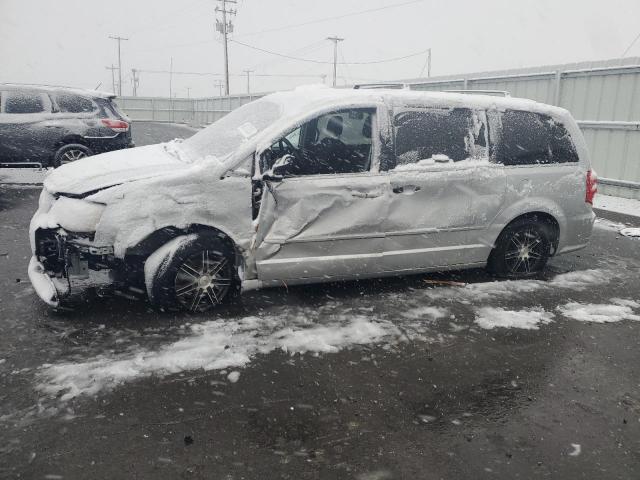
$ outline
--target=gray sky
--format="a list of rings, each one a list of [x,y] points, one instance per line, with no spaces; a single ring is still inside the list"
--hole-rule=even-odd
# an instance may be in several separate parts
[[[340,45],[339,61],[364,62],[408,55],[431,47],[433,52],[432,74],[438,75],[619,57],[640,30],[640,0],[469,0],[447,1],[425,0],[393,8],[291,28],[283,27],[400,3],[409,0],[322,0],[238,0],[234,39],[260,48],[311,60],[331,62],[333,44],[323,39],[333,34],[346,38]],[[48,83],[90,88],[102,83],[101,89],[111,90],[111,72],[104,67],[118,62],[116,44],[108,35],[120,35],[131,39],[122,43],[123,94],[131,94],[131,68],[141,69],[139,94],[146,96],[169,96],[169,78],[167,74],[143,72],[147,70],[169,70],[171,56],[175,71],[223,73],[222,48],[218,34],[214,32],[215,0],[132,0],[128,2],[99,2],[83,0],[0,0],[0,82]],[[241,72],[249,68],[262,75],[317,75],[317,78],[273,76],[252,78],[252,91],[267,91],[320,82],[322,73],[330,80],[332,65],[282,59],[232,42],[230,49],[231,93],[246,93],[246,79]],[[426,56],[422,55],[403,60],[380,64],[339,66],[339,83],[417,77],[423,68]],[[219,93],[213,82],[222,76],[177,75],[173,76],[173,92],[178,96],[186,96],[189,86],[191,96],[211,96]],[[639,40],[626,56],[640,55]]]

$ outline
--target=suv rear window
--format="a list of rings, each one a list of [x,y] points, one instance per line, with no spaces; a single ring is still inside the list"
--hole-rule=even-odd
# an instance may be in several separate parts
[[[96,109],[93,103],[90,99],[76,95],[70,94],[60,94],[56,96],[56,102],[62,112],[75,113],[85,113],[92,112]]]
[[[532,112],[512,110],[506,110],[502,115],[502,125],[500,138],[496,150],[496,161],[505,165],[522,165],[578,162],[578,157],[575,148],[565,127],[548,116]]]
[[[17,92],[7,92],[4,96],[4,103],[5,113],[22,114],[39,113],[44,111],[44,104],[43,97],[40,93]]]

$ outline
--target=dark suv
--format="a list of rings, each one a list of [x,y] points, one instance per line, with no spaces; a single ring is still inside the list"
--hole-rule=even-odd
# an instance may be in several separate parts
[[[96,91],[72,89],[60,87],[10,84],[0,84],[0,164],[13,164],[25,162],[34,163],[55,167],[91,155],[134,146],[131,134],[131,126],[129,118],[119,110],[113,99],[115,95]]]

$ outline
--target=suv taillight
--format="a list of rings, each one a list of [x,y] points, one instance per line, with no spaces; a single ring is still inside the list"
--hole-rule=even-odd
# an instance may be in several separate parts
[[[101,119],[102,123],[109,128],[116,132],[127,132],[129,129],[129,123],[121,120],[105,119]]]
[[[595,171],[591,169],[587,171],[586,178],[586,191],[585,202],[592,204],[597,190],[597,175]]]

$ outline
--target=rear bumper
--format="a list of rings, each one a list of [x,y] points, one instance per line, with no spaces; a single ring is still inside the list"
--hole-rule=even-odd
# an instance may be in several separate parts
[[[572,252],[586,247],[590,241],[596,216],[592,210],[587,213],[579,216],[573,217],[567,222],[564,234],[561,231],[561,238],[558,247],[557,254],[562,254]]]
[[[130,130],[127,132],[120,133],[113,137],[85,137],[85,141],[87,142],[87,146],[92,150],[94,154],[103,153],[116,150],[135,147]]]

